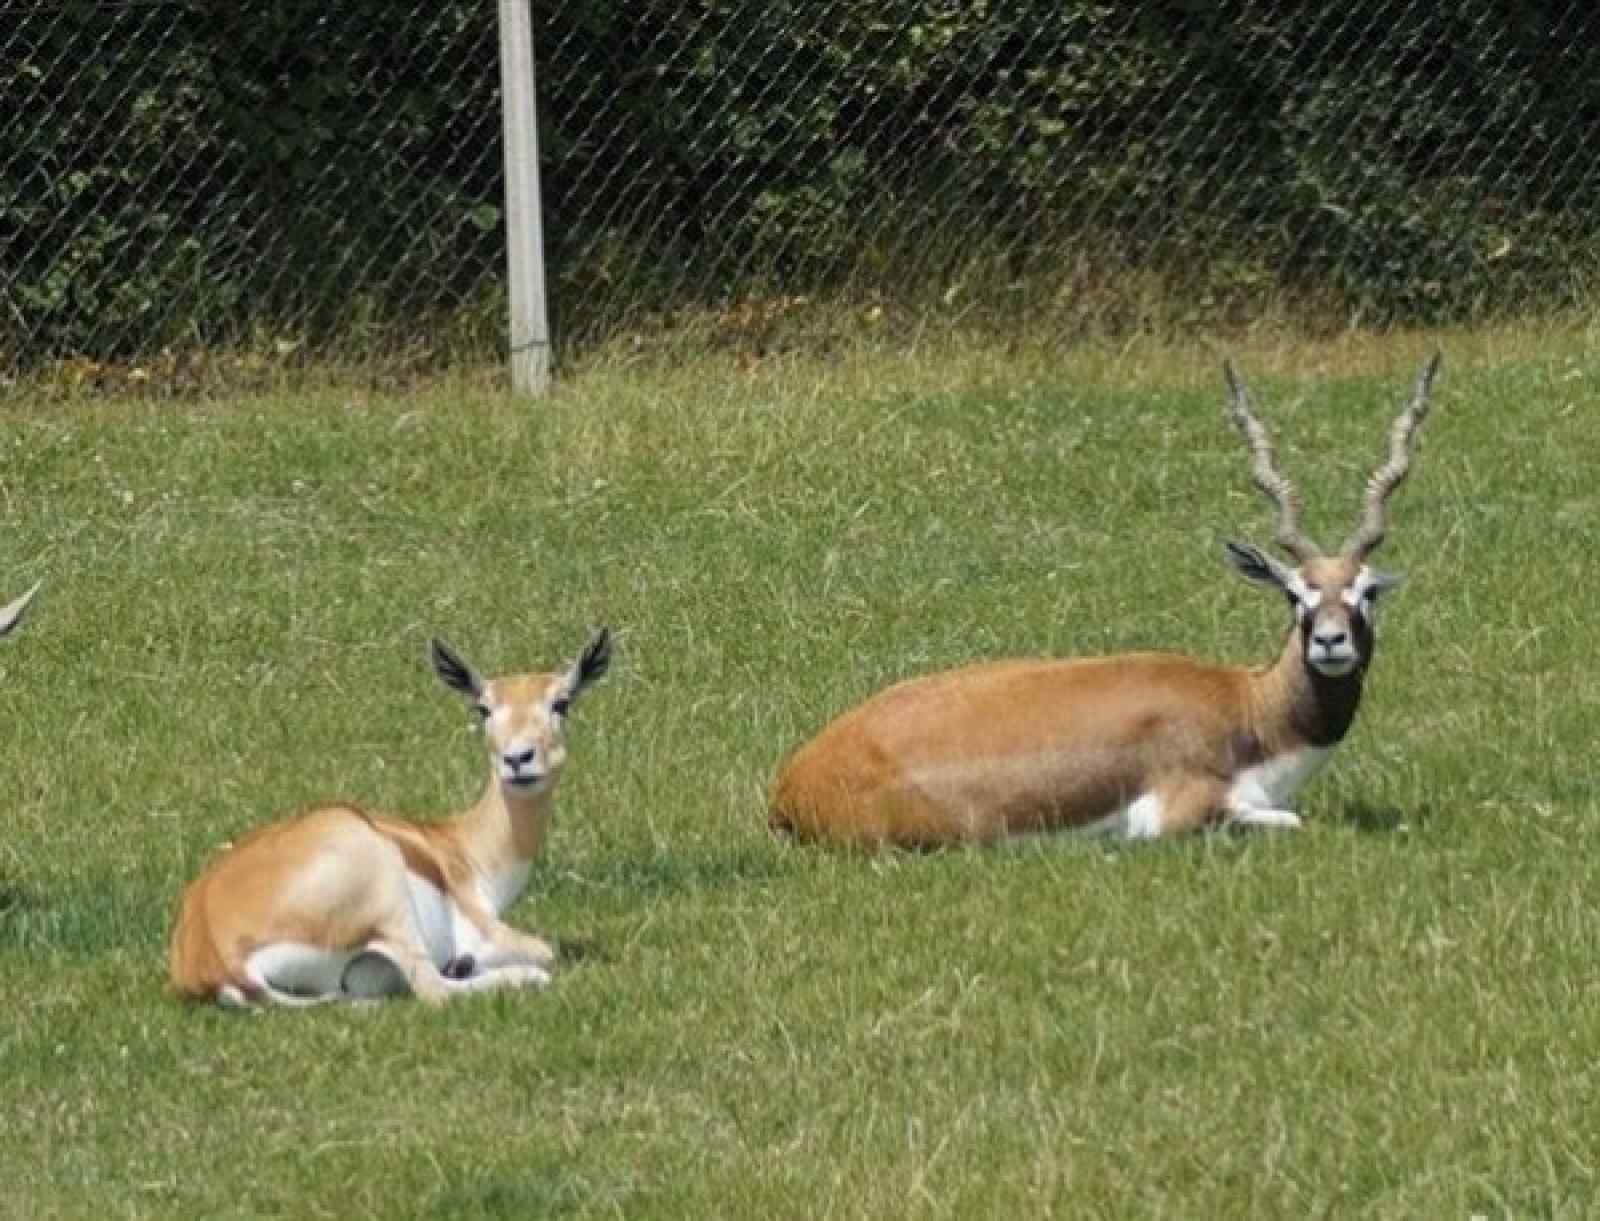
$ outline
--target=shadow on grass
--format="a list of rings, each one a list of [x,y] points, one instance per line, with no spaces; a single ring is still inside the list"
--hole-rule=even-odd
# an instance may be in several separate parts
[[[1431,805],[1424,805],[1408,810],[1393,806],[1378,805],[1358,801],[1345,804],[1336,817],[1340,823],[1362,833],[1379,834],[1398,834],[1423,828],[1431,821],[1435,811]]]
[[[654,897],[743,886],[779,878],[790,873],[778,854],[758,850],[721,856],[654,856],[647,858],[617,858],[587,866],[580,871],[553,868],[542,882],[536,883],[542,896],[581,893],[597,890],[640,897]]]
[[[117,881],[97,878],[82,884],[62,883],[43,892],[0,879],[0,949],[94,957],[116,948],[159,943],[165,933],[167,916],[164,904],[147,901],[146,897]]]
[[[623,857],[590,864],[580,869],[550,869],[542,879],[536,876],[529,888],[537,902],[552,900],[574,901],[595,911],[635,913],[641,903],[758,886],[793,874],[779,855],[755,849],[726,855]],[[606,965],[619,961],[618,949],[603,938],[583,933],[570,934],[554,926],[539,931],[555,936],[559,966]]]
[[[568,937],[563,935],[557,939],[557,964],[564,967],[593,964],[611,964],[617,961],[616,956],[606,944],[594,937]]]
[[[8,882],[0,881],[0,921],[27,909],[42,907],[42,901],[19,886]]]

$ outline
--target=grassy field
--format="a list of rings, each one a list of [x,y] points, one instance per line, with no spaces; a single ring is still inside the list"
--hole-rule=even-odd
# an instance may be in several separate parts
[[[833,714],[893,679],[982,657],[1162,647],[1250,663],[1276,655],[1284,607],[1225,569],[1220,539],[1270,540],[1272,522],[1224,416],[1215,351],[1135,346],[1064,352],[947,338],[814,360],[710,358],[671,369],[597,360],[534,405],[470,380],[396,396],[338,387],[220,401],[7,401],[0,406],[1,595],[46,578],[34,615],[0,650],[0,1006],[0,1216],[52,1217],[1580,1217],[1600,1198],[1600,924],[1590,847],[1600,625],[1585,578],[1600,501],[1600,362],[1580,329],[1240,343],[1233,349],[1307,499],[1307,527],[1329,546],[1343,538],[1414,370],[1437,343],[1447,366],[1381,562],[1410,578],[1386,608],[1367,704],[1341,754],[1297,802],[1310,824],[1299,836],[1205,838],[1127,849],[1070,839],[1007,849],[869,856],[795,848],[766,835],[762,794],[781,755]],[[602,621],[620,632],[614,671],[578,710],[553,846],[511,920],[561,940],[570,965],[546,993],[242,1017],[179,1005],[164,990],[163,940],[178,890],[220,844],[259,822],[326,796],[432,817],[475,797],[482,765],[470,718],[424,664],[427,636],[443,632],[488,673],[563,663]]]

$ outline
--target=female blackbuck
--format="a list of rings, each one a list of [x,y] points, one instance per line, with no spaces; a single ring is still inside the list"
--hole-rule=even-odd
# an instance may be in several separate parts
[[[1227,557],[1243,577],[1283,592],[1293,611],[1293,624],[1277,663],[1255,669],[1215,665],[1176,655],[1143,653],[1088,659],[1011,660],[977,665],[896,684],[833,721],[783,763],[772,790],[769,825],[804,839],[925,846],[1069,829],[1147,838],[1214,826],[1296,828],[1302,824],[1285,803],[1346,735],[1355,715],[1373,650],[1375,601],[1400,580],[1365,563],[1384,538],[1387,501],[1407,476],[1413,437],[1425,415],[1440,357],[1436,353],[1417,377],[1411,400],[1393,424],[1387,461],[1370,478],[1358,527],[1337,555],[1325,555],[1299,527],[1300,499],[1277,467],[1270,440],[1232,366],[1225,364],[1233,419],[1249,448],[1254,483],[1278,508],[1277,541],[1298,563],[1291,568],[1251,545],[1228,542]]]
[[[261,828],[224,852],[183,894],[170,943],[170,979],[179,995],[241,1008],[265,1003],[303,1004],[410,992],[432,1003],[466,992],[547,984],[555,958],[551,945],[502,922],[498,916],[520,895],[550,827],[555,784],[566,757],[565,726],[571,704],[610,664],[610,634],[602,628],[565,671],[484,679],[443,640],[432,641],[432,663],[443,683],[469,698],[483,722],[491,775],[479,800],[463,812],[438,822],[414,822],[333,803]]]
[[[39,588],[39,582],[15,600],[0,609],[0,636],[4,636],[14,629],[20,622],[31,601]]]

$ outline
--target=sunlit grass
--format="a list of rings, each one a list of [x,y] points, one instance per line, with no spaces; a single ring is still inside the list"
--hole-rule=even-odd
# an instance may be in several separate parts
[[[1265,331],[1229,342],[1307,499],[1307,527],[1331,546],[1344,536],[1413,372],[1437,344],[1447,367],[1382,560],[1409,577],[1386,611],[1369,698],[1350,741],[1298,803],[1311,824],[1299,837],[1195,840],[1126,851],[1076,841],[924,857],[808,851],[769,840],[761,800],[776,760],[834,713],[895,678],[980,657],[1161,647],[1252,663],[1276,652],[1283,610],[1220,563],[1219,540],[1272,533],[1222,409],[1217,346],[1001,344],[954,333],[881,344],[865,338],[828,356],[654,361],[595,353],[545,402],[520,402],[470,378],[396,398],[340,385],[238,400],[6,402],[0,471],[5,596],[44,576],[34,616],[0,651],[6,718],[0,876],[2,1214],[171,1216],[1581,1216],[1596,1196],[1597,922],[1588,867],[1597,631],[1581,573],[1596,507],[1598,365],[1585,328],[1297,340]],[[618,664],[578,715],[554,841],[513,921],[561,939],[574,964],[545,995],[239,1018],[180,1006],[163,992],[162,939],[178,890],[217,846],[257,822],[332,795],[430,817],[474,795],[481,761],[468,719],[423,664],[427,636],[442,631],[486,672],[561,662],[603,621],[619,630]]]

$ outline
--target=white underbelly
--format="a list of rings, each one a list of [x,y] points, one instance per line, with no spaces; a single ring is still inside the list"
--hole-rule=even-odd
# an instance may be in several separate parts
[[[450,897],[426,880],[408,872],[407,879],[418,932],[430,958],[440,970],[453,960],[466,955],[481,958],[485,940],[477,928]]]
[[[350,992],[371,996],[406,991],[408,986],[397,964],[390,962],[387,955],[371,955],[352,972],[351,965],[368,953],[365,945],[329,948],[295,941],[282,941],[263,944],[252,953],[248,962],[251,973],[278,991],[299,998],[331,997]],[[417,934],[433,964],[441,970],[462,956],[484,957],[485,938],[451,898],[429,882],[407,872],[408,889]]]
[[[304,998],[333,996],[341,992],[345,972],[351,961],[361,952],[360,947],[348,949],[329,949],[301,942],[282,941],[263,944],[250,955],[248,966],[251,973],[264,980],[277,991]]]
[[[411,989],[402,967],[387,954],[370,952],[366,946],[332,949],[300,942],[282,941],[261,945],[249,956],[247,971],[274,991],[273,999],[288,1003],[351,997],[371,999],[408,993]],[[225,1004],[245,1004],[235,989],[225,989],[219,999]]]
[[[1332,752],[1332,747],[1303,747],[1298,750],[1276,756],[1238,773],[1228,791],[1226,804],[1230,810],[1251,809],[1284,809],[1295,792],[1323,766]]]

